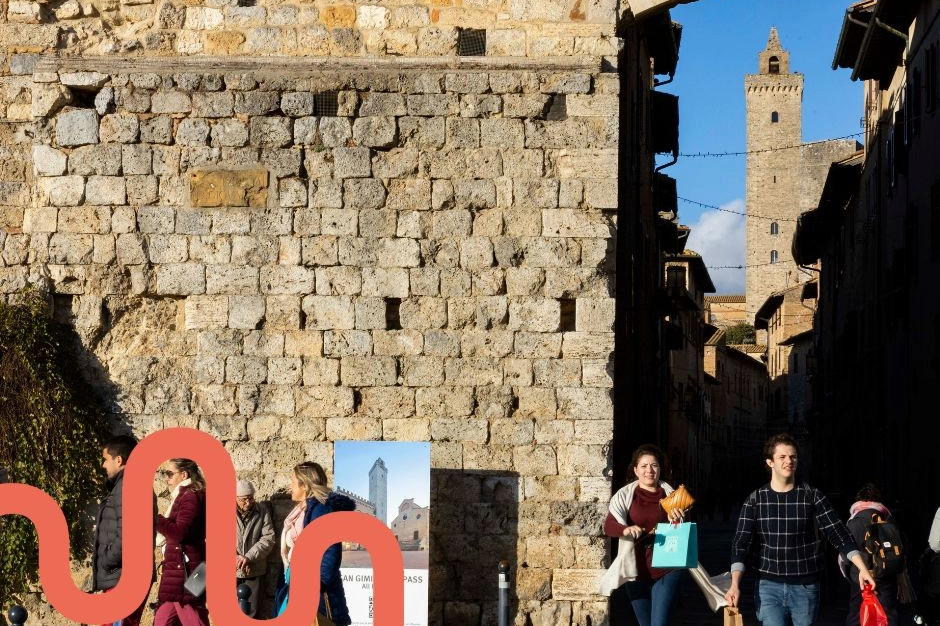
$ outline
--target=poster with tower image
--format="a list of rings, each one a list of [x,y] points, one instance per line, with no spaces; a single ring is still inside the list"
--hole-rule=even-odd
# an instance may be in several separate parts
[[[405,626],[426,626],[428,622],[428,593],[430,490],[430,442],[337,441],[334,450],[334,483],[337,490],[353,499],[357,510],[374,516],[386,524],[395,536],[402,551],[405,574]],[[348,542],[343,544],[341,573],[353,626],[371,626],[374,622],[372,558],[360,544]]]

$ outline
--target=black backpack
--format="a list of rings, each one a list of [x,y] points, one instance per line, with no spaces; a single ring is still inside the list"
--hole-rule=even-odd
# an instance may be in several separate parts
[[[901,573],[904,569],[905,553],[900,531],[894,521],[892,517],[884,518],[878,513],[873,513],[864,537],[863,548],[867,554],[872,571],[875,578],[893,577]]]

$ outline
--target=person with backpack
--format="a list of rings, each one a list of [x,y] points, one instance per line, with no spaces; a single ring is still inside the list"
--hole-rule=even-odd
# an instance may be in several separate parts
[[[877,596],[888,618],[888,626],[896,626],[900,624],[897,605],[899,579],[904,571],[904,551],[899,529],[888,508],[882,503],[880,490],[873,483],[866,483],[859,490],[849,510],[850,516],[846,525],[862,554],[862,558],[877,582]],[[856,584],[849,584],[848,612],[846,622],[847,626],[860,626],[860,609],[862,601],[862,591]],[[839,564],[842,574],[851,582],[858,580],[859,571],[855,563],[845,560],[840,554]]]

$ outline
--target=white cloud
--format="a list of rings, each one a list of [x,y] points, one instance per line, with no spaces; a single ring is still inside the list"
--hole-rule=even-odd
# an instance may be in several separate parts
[[[706,266],[711,267],[715,266],[744,265],[745,257],[745,216],[724,211],[712,210],[701,213],[696,223],[691,225],[691,232],[687,246],[702,256]],[[741,269],[708,269],[718,294],[744,294],[745,271]],[[721,206],[721,208],[744,213],[744,200],[738,199]]]

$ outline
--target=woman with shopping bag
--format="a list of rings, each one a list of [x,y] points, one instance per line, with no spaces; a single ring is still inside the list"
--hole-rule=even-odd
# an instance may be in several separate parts
[[[619,539],[618,555],[601,581],[601,593],[608,595],[623,585],[640,626],[668,626],[683,569],[666,570],[651,567],[655,526],[662,522],[683,522],[685,509],[676,507],[667,515],[659,501],[673,492],[673,488],[660,479],[665,455],[656,445],[643,444],[633,452],[631,466],[636,479],[619,490],[612,498],[604,528],[605,535]]]

